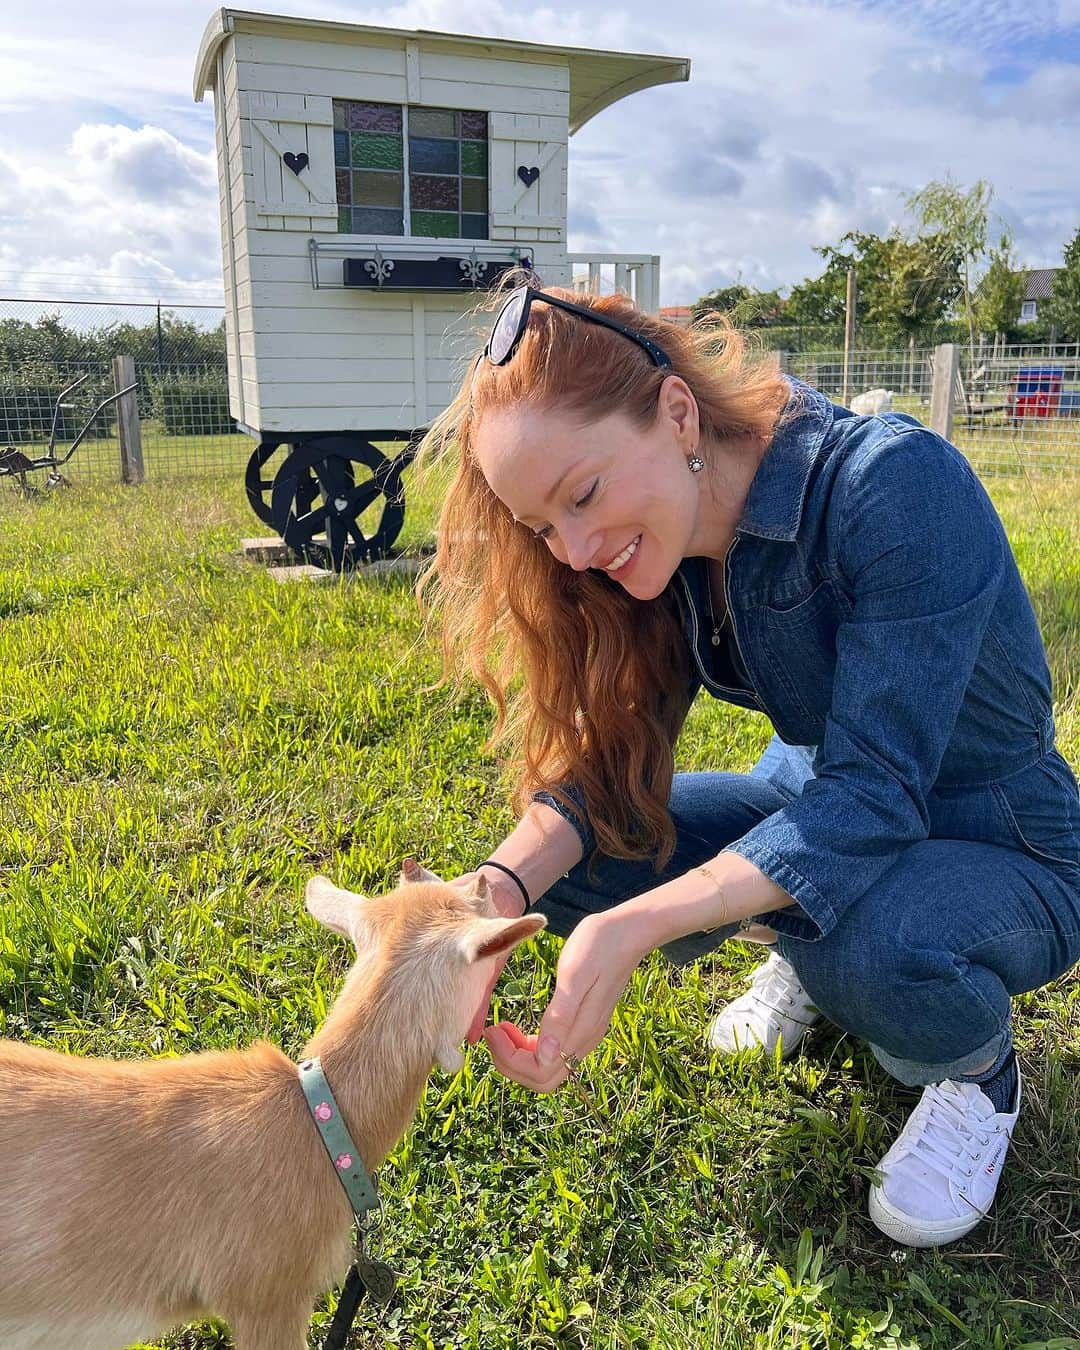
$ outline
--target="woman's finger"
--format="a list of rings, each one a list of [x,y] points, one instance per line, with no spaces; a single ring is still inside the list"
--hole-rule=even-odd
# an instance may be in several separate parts
[[[506,1077],[536,1092],[543,1093],[554,1091],[565,1079],[568,1073],[561,1061],[556,1069],[540,1065],[535,1054],[536,1037],[527,1035],[508,1022],[484,1029],[483,1037],[497,1069]]]

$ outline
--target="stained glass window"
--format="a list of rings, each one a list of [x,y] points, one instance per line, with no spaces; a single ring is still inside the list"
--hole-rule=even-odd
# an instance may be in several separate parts
[[[344,100],[333,100],[335,158],[339,232],[479,239],[488,238],[488,113]]]

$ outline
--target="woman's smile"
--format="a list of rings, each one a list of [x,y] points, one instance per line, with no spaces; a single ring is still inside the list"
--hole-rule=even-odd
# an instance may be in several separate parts
[[[614,578],[620,579],[627,569],[631,561],[635,557],[643,535],[638,534],[627,547],[608,563],[604,565],[602,569]]]

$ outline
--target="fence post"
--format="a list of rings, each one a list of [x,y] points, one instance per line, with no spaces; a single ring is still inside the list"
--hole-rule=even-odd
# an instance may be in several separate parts
[[[145,481],[145,474],[141,442],[141,433],[138,412],[137,391],[133,390],[116,401],[121,464],[121,481],[134,486]],[[113,358],[112,367],[114,390],[118,391],[135,382],[135,367],[133,357],[129,355],[120,355]]]
[[[953,423],[954,390],[959,369],[959,347],[955,344],[941,344],[934,350],[933,377],[931,393],[930,422],[931,429],[947,439],[951,439]]]
[[[848,406],[851,390],[851,361],[855,335],[855,317],[857,298],[857,285],[855,269],[853,267],[848,269],[846,292],[844,336],[844,346],[841,401],[844,406]]]

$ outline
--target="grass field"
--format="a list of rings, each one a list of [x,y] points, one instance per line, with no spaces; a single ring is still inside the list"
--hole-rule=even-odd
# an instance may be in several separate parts
[[[391,580],[281,587],[239,557],[238,538],[259,531],[234,471],[169,486],[79,488],[28,502],[0,494],[0,1033],[82,1054],[162,1056],[271,1038],[295,1055],[334,994],[349,953],[301,912],[301,885],[317,869],[361,890],[385,888],[408,853],[449,875],[479,860],[511,822],[495,766],[482,748],[488,719],[483,699],[427,692],[436,669],[406,584]],[[654,955],[636,973],[607,1040],[585,1065],[583,1079],[604,1127],[570,1090],[539,1099],[494,1075],[482,1046],[458,1076],[433,1075],[416,1124],[384,1170],[386,1256],[403,1275],[403,1295],[391,1313],[364,1312],[351,1344],[501,1350],[519,1347],[997,1347],[1080,1347],[1080,984],[1074,975],[1019,1002],[1018,1041],[1026,1076],[1026,1105],[995,1213],[970,1239],[937,1254],[894,1249],[865,1217],[868,1174],[916,1099],[881,1073],[863,1046],[827,1027],[788,1065],[747,1055],[724,1063],[702,1048],[708,1016],[738,989],[755,956],[734,943],[714,960],[677,973]],[[1075,484],[1016,478],[992,484],[1042,621],[1054,671],[1061,746],[1075,766],[1080,760],[1080,523]],[[701,701],[680,744],[680,768],[748,768],[768,737],[763,718]],[[558,941],[545,937],[513,959],[496,1008],[531,1027],[549,994]],[[169,1350],[207,1350],[227,1342],[207,1326],[170,1339]],[[433,502],[409,508],[408,543],[430,537]]]

